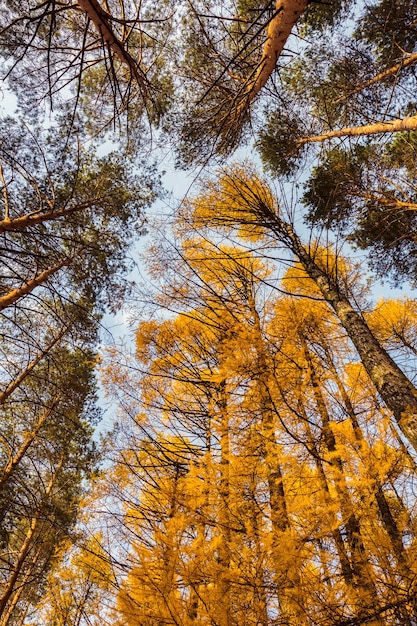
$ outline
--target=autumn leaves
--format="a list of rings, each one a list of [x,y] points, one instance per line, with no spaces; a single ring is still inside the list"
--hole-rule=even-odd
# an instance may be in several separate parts
[[[105,479],[107,492],[114,494],[124,512],[120,522],[132,545],[124,561],[130,565],[117,595],[118,623],[133,624],[140,622],[195,625],[210,622],[221,625],[281,623],[311,625],[412,623],[414,567],[414,505],[411,493],[416,466],[393,421],[392,413],[381,405],[373,379],[355,349],[357,327],[364,343],[372,335],[372,348],[387,359],[395,335],[397,353],[410,354],[415,348],[413,330],[416,319],[410,301],[380,303],[376,311],[359,312],[362,287],[356,268],[339,257],[333,249],[301,243],[289,222],[285,222],[266,183],[241,167],[224,174],[189,203],[176,227],[176,246],[154,243],[152,266],[160,304],[172,312],[168,319],[140,323],[136,336],[136,356],[125,369],[112,365],[116,354],[112,353],[105,373],[111,387],[116,386],[126,412],[116,430],[119,444],[113,474]],[[279,281],[268,258],[272,249],[294,245],[295,260],[286,260],[289,268]],[[238,244],[225,239],[227,233],[248,226],[247,237]],[[272,239],[271,247],[260,237],[263,231]],[[140,405],[141,413],[134,418],[133,407]],[[386,311],[383,322],[378,313],[381,308]],[[358,317],[346,322],[342,314]]]

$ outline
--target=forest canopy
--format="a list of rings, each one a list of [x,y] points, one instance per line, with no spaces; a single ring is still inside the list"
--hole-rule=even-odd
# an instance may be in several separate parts
[[[417,284],[417,111],[416,107],[417,5],[410,0],[343,0],[211,1],[40,0],[0,2],[0,45],[2,92],[17,105],[0,116],[0,412],[0,626],[415,626],[417,622],[417,371],[417,307],[412,290]],[[193,182],[185,197],[175,198],[162,187],[167,168],[179,180],[190,174]],[[130,324],[121,340],[113,339],[105,326],[121,311]],[[401,299],[389,293],[389,285],[405,289]],[[106,426],[99,424],[106,407]]]

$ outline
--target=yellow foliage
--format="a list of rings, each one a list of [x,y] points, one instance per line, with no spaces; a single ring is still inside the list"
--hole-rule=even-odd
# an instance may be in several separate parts
[[[381,299],[377,304],[374,310],[368,314],[366,318],[369,326],[378,339],[389,344],[400,345],[404,345],[412,349],[415,354],[417,350],[417,301],[407,298],[393,300],[391,299]]]
[[[218,172],[216,179],[206,181],[199,196],[193,199],[188,206],[189,215],[195,228],[216,227],[234,231],[243,239],[256,241],[265,237],[265,230],[268,226],[270,214],[278,214],[278,208],[276,199],[269,186],[257,173],[252,165],[244,164],[236,164],[228,169]]]

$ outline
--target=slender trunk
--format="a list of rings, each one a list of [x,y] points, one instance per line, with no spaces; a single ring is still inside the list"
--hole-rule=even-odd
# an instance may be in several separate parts
[[[351,96],[362,91],[367,88],[392,76],[394,76],[400,73],[402,69],[414,64],[417,62],[417,53],[412,53],[395,65],[389,68],[378,74],[355,89],[351,91],[347,94],[335,100],[335,104],[339,103]]]
[[[266,467],[273,540],[272,548],[277,576],[278,598],[284,623],[292,623],[296,621],[299,625],[305,624],[306,611],[303,605],[303,596],[297,555],[293,553],[290,565],[285,557],[286,543],[286,534],[290,539],[291,531],[291,525],[287,509],[283,477],[280,463],[279,446],[275,436],[276,414],[271,395],[269,370],[260,321],[253,297],[249,296],[249,304],[253,318],[254,340],[257,356],[257,367],[258,399],[261,416],[262,456]]]
[[[354,574],[337,518],[333,512],[333,503],[326,474],[324,470],[323,463],[318,449],[309,425],[309,421],[304,406],[300,398],[298,408],[300,415],[302,415],[306,431],[309,450],[312,454],[317,469],[319,482],[327,509],[325,513],[325,518],[333,540],[338,554],[342,574],[346,584],[349,586],[354,586]]]
[[[401,451],[404,459],[407,459],[407,463],[411,471],[415,474],[417,474],[417,463],[414,457],[408,448],[405,444],[397,430],[396,425],[390,422],[390,430],[394,439],[395,439],[398,444]]]
[[[62,260],[55,265],[43,271],[33,278],[25,282],[21,287],[12,290],[5,295],[0,297],[0,311],[12,305],[19,300],[33,291],[37,287],[46,282],[49,277],[53,275],[63,267],[70,264],[74,257],[70,257]]]
[[[255,558],[259,557],[263,554],[264,548],[262,544],[262,525],[263,514],[258,504],[256,496],[258,481],[257,473],[252,471],[250,474],[249,484],[250,488],[250,499],[248,505],[254,544],[254,554]],[[256,622],[257,626],[269,626],[268,611],[268,600],[265,587],[265,569],[262,563],[259,566],[256,562],[256,572],[253,589],[253,598],[252,611],[256,618]],[[258,437],[255,435],[255,447],[258,442]],[[249,443],[249,449],[253,450],[254,446]]]
[[[135,60],[128,51],[125,43],[119,40],[113,30],[111,23],[112,16],[105,11],[96,0],[78,0],[78,5],[87,15],[96,28],[99,34],[107,45],[115,54],[121,63],[129,68],[132,75],[136,80],[144,96],[148,94],[149,84],[143,71]]]
[[[3,617],[6,607],[13,593],[20,574],[32,545],[35,534],[38,528],[42,513],[43,508],[48,499],[51,494],[54,485],[62,467],[63,461],[63,456],[50,479],[41,502],[32,518],[29,526],[26,535],[15,562],[11,569],[10,575],[5,585],[3,593],[0,597],[0,618]]]
[[[366,136],[376,134],[383,134],[407,131],[412,131],[417,129],[417,116],[412,116],[407,118],[375,123],[356,127],[347,127],[340,129],[330,131],[321,135],[305,137],[297,140],[296,142],[299,146],[316,142],[323,142],[329,139],[336,138],[356,136]]]
[[[315,262],[313,257],[304,247],[290,224],[284,222],[263,203],[259,208],[263,219],[268,219],[268,226],[289,249],[296,255],[307,274],[316,284],[327,302],[332,307],[355,347],[366,371],[388,408],[392,411],[400,429],[417,451],[417,391],[402,371],[374,336],[362,316],[353,308],[348,299],[341,291],[339,284],[332,278]]]
[[[204,479],[204,483],[202,504],[199,510],[196,526],[197,536],[201,538],[201,543],[204,543],[206,535],[206,520],[210,513],[211,509],[210,502],[210,493],[212,488],[211,484],[210,469],[212,466],[211,449],[212,447],[211,442],[212,438],[211,427],[212,415],[208,411],[205,432],[205,436],[206,454],[211,460],[203,459],[201,463],[201,469]],[[196,569],[189,581],[190,595],[188,613],[191,623],[198,623],[200,610],[200,606],[204,608],[204,601],[202,601],[201,594],[204,586],[201,582],[201,572],[197,564],[198,560],[196,558]],[[209,391],[207,397],[209,404],[213,401],[211,391]]]
[[[38,211],[19,217],[11,219],[7,216],[2,220],[0,220],[0,233],[21,231],[29,227],[48,221],[52,221],[64,217],[93,206],[98,202],[104,198],[98,196],[96,199],[75,206],[43,212]]]
[[[375,498],[378,508],[380,518],[389,537],[395,557],[397,561],[399,571],[401,575],[405,580],[409,580],[412,573],[409,566],[405,548],[402,539],[402,537],[392,513],[381,483],[377,480],[375,483]],[[348,415],[353,428],[356,441],[360,444],[361,448],[368,447],[361,428],[358,421],[353,405],[345,388],[334,363],[329,349],[325,347],[326,358],[333,376],[335,380]]]
[[[87,623],[88,621],[88,617],[86,613],[86,609],[88,600],[94,587],[94,583],[90,580],[90,576],[88,574],[87,580],[84,587],[83,595],[77,600],[76,609],[75,615],[73,619],[73,624],[70,626],[80,626],[82,621],[83,617],[87,617]]]
[[[52,349],[56,345],[69,329],[69,326],[64,326],[59,333],[44,349],[39,352],[36,356],[16,378],[10,382],[5,390],[0,392],[0,404],[4,404],[10,395],[16,390],[35,367]]]
[[[199,599],[199,587],[198,583],[193,582],[190,586],[190,596],[188,610],[188,616],[191,623],[197,622],[198,615]]]
[[[411,351],[416,357],[417,355],[417,348],[406,339],[402,333],[398,333],[394,331],[395,336],[400,340],[404,347],[405,347]]]
[[[409,566],[407,557],[401,534],[390,508],[389,504],[386,498],[382,485],[377,483],[375,496],[380,516],[389,537],[397,563],[399,572],[402,578],[406,581],[411,581],[413,577],[413,574]]]
[[[220,622],[220,626],[231,626],[230,567],[230,548],[231,540],[230,517],[230,448],[229,419],[227,410],[226,381],[222,381],[218,386],[218,394],[217,405],[219,410],[220,426],[220,447],[221,451],[220,466],[220,483],[219,487],[220,495],[219,515],[218,516],[220,527],[221,537],[221,541],[219,549],[219,557],[220,573],[218,585],[221,605]]]
[[[175,474],[173,480],[173,488],[170,496],[169,507],[165,529],[165,544],[162,551],[163,555],[163,559],[161,577],[161,582],[158,589],[160,596],[162,607],[160,619],[161,626],[173,620],[177,625],[175,599],[175,584],[177,549],[176,542],[176,532],[175,519],[178,508],[178,495],[180,475],[180,467],[177,463],[175,466]]]
[[[4,470],[0,471],[0,489],[6,483],[25,455],[28,449],[32,444],[36,438],[42,426],[52,414],[60,396],[57,396],[50,407],[44,410],[44,411],[33,429],[25,435],[24,439],[17,452],[11,456]]]
[[[343,463],[338,453],[337,446],[332,427],[330,418],[310,352],[305,338],[300,334],[308,372],[318,410],[321,420],[324,443],[331,456],[329,463],[333,470],[334,474],[335,488],[338,494],[348,543],[350,551],[352,571],[359,587],[364,591],[369,606],[378,605],[378,597],[372,573],[368,564],[366,551],[362,537],[359,520],[354,512],[354,508],[346,482],[344,472]],[[374,624],[382,624],[378,619]]]
[[[21,581],[19,581],[19,586],[8,605],[7,610],[3,616],[0,622],[0,626],[8,626],[9,622],[12,617],[18,603],[25,588],[25,586],[29,580],[37,563],[42,551],[42,546],[40,546],[34,555],[30,565],[27,569]],[[30,601],[28,599],[27,606],[30,606]]]

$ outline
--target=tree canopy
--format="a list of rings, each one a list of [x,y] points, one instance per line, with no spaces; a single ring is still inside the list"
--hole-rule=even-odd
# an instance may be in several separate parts
[[[417,308],[411,291],[399,299],[377,290],[375,278],[408,288],[417,284],[416,108],[417,8],[413,1],[199,0],[153,2],[132,0],[4,1],[0,5],[1,88],[15,95],[18,109],[0,116],[0,626],[335,626],[414,626],[417,622],[416,584]],[[168,161],[176,164],[176,177],[191,168],[198,183],[179,201],[163,193],[161,182]],[[130,312],[130,336],[104,346],[105,319],[123,309]],[[97,432],[105,400],[109,402],[110,426]]]

